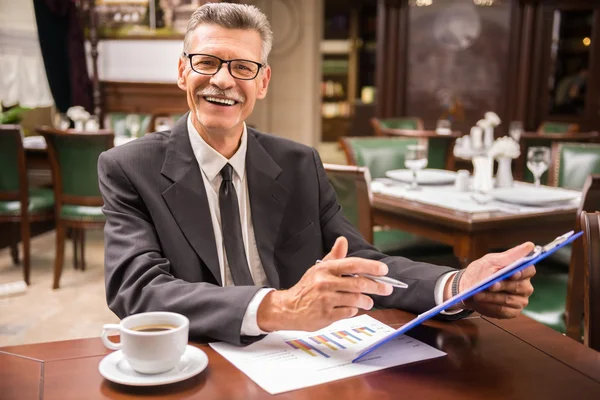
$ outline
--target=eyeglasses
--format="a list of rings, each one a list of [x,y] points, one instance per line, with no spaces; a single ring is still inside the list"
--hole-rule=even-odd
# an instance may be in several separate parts
[[[251,80],[256,78],[261,68],[266,65],[254,61],[241,59],[225,60],[212,55],[195,53],[196,54],[188,54],[184,52],[183,54],[190,59],[190,66],[194,72],[204,75],[214,75],[220,70],[222,65],[226,62],[228,70],[232,77],[242,80]]]

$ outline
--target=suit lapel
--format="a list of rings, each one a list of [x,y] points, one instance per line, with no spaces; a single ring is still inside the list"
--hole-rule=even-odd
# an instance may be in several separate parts
[[[187,114],[179,120],[170,135],[166,156],[161,172],[165,176],[173,181],[172,185],[164,191],[162,195],[177,223],[194,250],[208,267],[218,283],[222,285],[221,276],[209,205],[201,173],[189,140],[187,128]]]
[[[288,189],[278,182],[277,178],[282,171],[279,166],[259,143],[253,130],[248,128],[248,143],[246,159],[246,165],[250,203],[254,233],[260,258],[268,280],[271,287],[280,288],[280,279],[274,263],[274,247],[288,197]]]

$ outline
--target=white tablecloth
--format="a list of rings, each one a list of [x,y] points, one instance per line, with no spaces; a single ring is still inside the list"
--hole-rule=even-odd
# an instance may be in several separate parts
[[[407,190],[408,185],[387,179],[379,179],[372,182],[371,189],[373,193],[378,193],[416,201],[452,210],[471,214],[498,211],[513,214],[536,213],[558,210],[562,210],[577,209],[580,203],[580,198],[568,202],[543,206],[528,206],[497,201],[493,199],[490,195],[485,196],[476,194],[472,192],[466,192],[458,191],[453,185],[445,186],[421,186],[421,190],[415,191]],[[531,184],[519,182],[515,182],[513,188],[516,192],[521,188],[527,187],[532,188]],[[549,190],[549,187],[544,187],[544,190]],[[557,188],[556,190],[565,190]]]

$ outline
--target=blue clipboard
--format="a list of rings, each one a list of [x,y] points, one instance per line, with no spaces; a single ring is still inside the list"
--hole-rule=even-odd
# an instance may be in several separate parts
[[[519,271],[542,260],[557,250],[581,236],[583,232],[574,233],[574,230],[567,233],[556,238],[556,239],[544,246],[536,246],[530,254],[501,269],[495,273],[468,290],[453,297],[441,304],[421,314],[398,329],[364,349],[352,360],[353,363],[357,362],[377,348],[395,338],[405,333],[411,329],[436,315],[442,311],[449,308],[474,295],[490,287],[494,284],[507,278]]]

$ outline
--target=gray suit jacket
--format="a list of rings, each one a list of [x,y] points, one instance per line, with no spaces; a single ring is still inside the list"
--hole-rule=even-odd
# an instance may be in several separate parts
[[[104,199],[105,227],[105,276],[107,301],[110,308],[121,318],[139,312],[166,310],[185,314],[190,320],[190,336],[197,339],[216,339],[242,345],[257,339],[240,336],[241,323],[248,304],[259,288],[251,286],[222,287],[219,265],[208,203],[200,170],[191,148],[186,125],[187,114],[179,120],[172,131],[153,133],[135,141],[112,149],[102,154],[98,163],[100,187]],[[390,275],[409,283],[409,289],[395,291],[388,297],[374,297],[377,306],[401,308],[418,314],[434,306],[434,286],[439,276],[453,269],[383,255],[366,242],[344,216],[330,185],[318,154],[314,149],[285,139],[261,133],[249,127],[246,166],[251,212],[259,256],[271,287],[279,289],[292,287],[312,265],[326,255],[338,236],[345,236],[349,242],[349,255],[383,261],[390,266]]]

